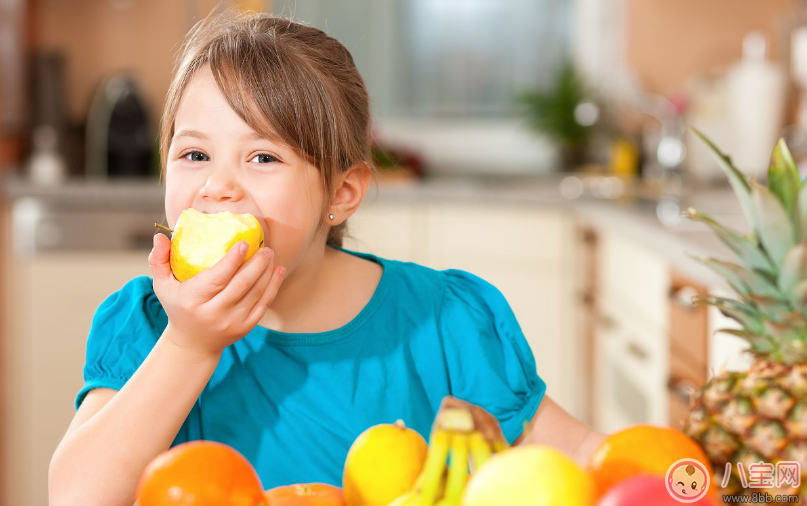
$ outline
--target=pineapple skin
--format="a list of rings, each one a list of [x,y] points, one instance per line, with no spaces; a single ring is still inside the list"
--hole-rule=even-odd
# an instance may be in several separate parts
[[[684,433],[693,438],[705,451],[715,474],[715,480],[719,486],[723,482],[726,464],[731,462],[731,474],[727,488],[721,489],[721,494],[750,494],[765,491],[772,495],[782,494],[799,495],[802,502],[807,500],[807,364],[784,365],[762,359],[757,361],[746,372],[725,372],[714,377],[692,396],[690,403],[690,414],[684,422]],[[779,489],[742,488],[738,463],[743,462],[746,477],[750,479],[749,464],[761,462],[775,464],[781,461],[797,461],[801,467],[801,491],[787,485]]]

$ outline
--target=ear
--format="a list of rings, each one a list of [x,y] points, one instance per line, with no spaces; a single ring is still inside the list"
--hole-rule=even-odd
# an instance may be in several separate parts
[[[329,225],[334,226],[342,223],[357,210],[364,198],[370,181],[371,175],[370,169],[366,162],[361,162],[351,167],[337,178],[333,198],[326,214],[334,214],[334,220],[325,220]]]

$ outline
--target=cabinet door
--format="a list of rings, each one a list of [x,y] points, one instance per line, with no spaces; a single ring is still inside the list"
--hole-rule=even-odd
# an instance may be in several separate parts
[[[428,266],[437,269],[461,269],[475,274],[498,288],[508,301],[534,354],[538,373],[546,381],[548,394],[574,416],[580,417],[584,414],[582,392],[585,387],[579,373],[582,362],[578,332],[575,325],[574,308],[575,284],[573,280],[575,226],[573,219],[562,211],[531,206],[499,205],[442,204],[430,207],[428,226]]]
[[[5,450],[3,504],[10,505],[44,506],[48,505],[47,478],[50,459],[75,413],[74,399],[83,382],[83,370],[87,337],[95,310],[102,301],[132,278],[139,275],[150,275],[146,252],[132,253],[65,253],[42,255],[26,260],[10,259],[7,267],[5,341],[3,369],[7,415],[7,424],[3,444]]]
[[[378,256],[390,259],[423,263],[425,259],[425,233],[426,207],[407,202],[400,203],[364,202],[360,208],[348,221],[348,232],[343,244],[346,249],[355,251],[372,253]]]
[[[641,242],[614,232],[600,231],[596,272],[597,302],[600,322],[595,330],[596,372],[598,393],[595,400],[596,424],[600,430],[612,431],[634,423],[668,424],[669,420],[668,388],[669,368],[669,296],[670,276],[669,267],[663,257],[646,248]]]

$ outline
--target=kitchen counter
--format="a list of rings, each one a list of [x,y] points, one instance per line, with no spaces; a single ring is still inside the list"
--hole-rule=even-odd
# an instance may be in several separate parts
[[[684,274],[707,285],[723,285],[722,280],[691,257],[714,256],[731,260],[732,254],[704,225],[684,220],[674,225],[663,225],[655,214],[655,201],[632,199],[611,200],[590,198],[568,199],[559,190],[563,175],[544,176],[439,178],[418,181],[380,182],[372,183],[365,202],[450,202],[510,205],[525,204],[563,208],[575,213],[583,224],[597,228],[607,228],[635,238],[670,261],[671,265]],[[48,208],[61,211],[76,210],[101,213],[130,210],[163,213],[164,187],[157,180],[121,180],[101,181],[71,180],[61,186],[53,188],[38,187],[15,174],[4,178],[2,191],[7,200],[12,202],[31,197]],[[681,208],[692,206],[731,227],[747,231],[739,206],[731,190],[727,187],[685,192]]]

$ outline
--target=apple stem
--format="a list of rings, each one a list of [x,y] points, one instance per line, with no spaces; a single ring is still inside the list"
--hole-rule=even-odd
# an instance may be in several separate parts
[[[154,226],[168,231],[172,233],[174,232],[173,230],[167,227],[157,223],[155,223]]]

